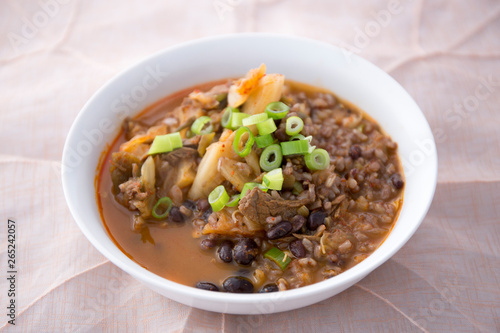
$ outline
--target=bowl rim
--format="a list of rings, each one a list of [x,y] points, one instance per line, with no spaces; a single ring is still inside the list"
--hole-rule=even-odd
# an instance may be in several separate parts
[[[431,186],[424,207],[419,216],[414,218],[417,222],[405,233],[405,237],[399,239],[378,258],[370,260],[371,256],[357,265],[333,278],[299,288],[276,293],[250,294],[216,293],[199,289],[169,280],[147,270],[131,259],[126,256],[126,260],[117,257],[91,233],[85,222],[80,220],[76,205],[70,194],[72,190],[68,185],[67,161],[69,157],[70,138],[77,134],[79,124],[94,101],[110,87],[120,81],[125,74],[137,67],[141,66],[154,59],[170,52],[198,44],[209,43],[215,41],[245,38],[272,39],[285,39],[292,40],[298,43],[307,43],[337,51],[348,52],[337,46],[317,40],[285,34],[257,33],[234,33],[201,38],[183,42],[156,52],[129,66],[115,75],[96,91],[80,110],[69,131],[63,149],[61,173],[63,190],[66,201],[73,217],[82,232],[95,248],[115,265],[134,277],[138,275],[144,282],[157,288],[182,294],[195,299],[241,304],[256,304],[266,300],[284,302],[291,302],[302,298],[307,295],[317,295],[323,293],[327,290],[346,285],[350,286],[363,278],[391,258],[414,234],[427,214],[433,199],[437,183],[438,159],[433,135],[427,119],[415,101],[397,81],[377,66],[356,54],[349,54],[355,61],[373,70],[397,86],[400,91],[415,107],[423,118],[425,123],[425,129],[423,129],[431,140],[434,148],[425,161],[431,165],[432,173],[427,176]],[[94,208],[98,209],[96,201]],[[104,223],[101,219],[98,223]]]

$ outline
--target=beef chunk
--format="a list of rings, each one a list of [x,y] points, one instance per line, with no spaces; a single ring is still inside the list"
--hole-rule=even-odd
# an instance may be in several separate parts
[[[270,216],[276,216],[280,215],[283,219],[287,220],[297,215],[297,209],[303,205],[307,205],[315,200],[314,186],[312,184],[306,196],[298,200],[287,200],[279,198],[276,198],[256,187],[249,192],[240,201],[238,207],[240,211],[246,218],[264,225],[266,224],[266,218]]]

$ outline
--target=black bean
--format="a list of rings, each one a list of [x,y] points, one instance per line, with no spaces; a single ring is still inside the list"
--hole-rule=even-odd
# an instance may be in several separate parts
[[[189,210],[193,211],[197,208],[197,204],[194,201],[190,200],[186,200],[182,205],[189,209]]]
[[[298,239],[289,244],[289,248],[292,254],[297,258],[304,258],[306,255],[306,251],[303,245],[302,240]]]
[[[362,151],[360,146],[356,144],[350,147],[349,152],[350,157],[354,160],[359,159],[357,158],[361,157]]]
[[[233,276],[235,277],[230,277],[226,279],[223,283],[223,287],[225,291],[233,293],[253,293],[254,291],[254,287],[250,280],[240,276]]]
[[[306,219],[304,216],[300,215],[296,215],[291,219],[292,227],[293,225],[292,232],[296,232],[300,230],[303,226],[307,220]]]
[[[396,189],[401,189],[404,185],[404,181],[403,181],[401,176],[399,173],[395,173],[390,177],[393,185]]]
[[[197,201],[197,207],[199,211],[203,212],[209,208],[211,207],[207,199],[201,199]]]
[[[179,208],[175,206],[173,206],[170,211],[169,216],[171,221],[178,223],[184,222],[184,215],[181,213]]]
[[[269,229],[267,232],[267,235],[268,239],[272,240],[281,238],[289,234],[292,230],[292,225],[290,222],[286,221],[282,221]]]
[[[308,229],[313,231],[315,230],[321,225],[325,223],[325,218],[327,217],[327,213],[326,213],[322,211],[314,211],[314,212],[310,214],[308,218],[307,225]]]
[[[259,293],[263,293],[278,292],[279,290],[278,286],[275,284],[269,284],[265,286],[259,291]]]
[[[201,248],[204,250],[206,250],[214,248],[217,244],[217,242],[213,239],[207,239],[209,238],[202,240],[200,243]]]
[[[233,250],[233,257],[236,262],[241,265],[249,265],[255,258],[259,252],[258,247],[254,240],[249,238],[243,238],[238,241]]]
[[[207,222],[209,217],[213,212],[212,208],[210,207],[204,211],[201,217],[205,222]]]
[[[226,240],[221,243],[217,252],[220,259],[224,262],[229,263],[231,262],[233,258],[232,253],[233,244],[230,240]]]
[[[196,284],[196,288],[211,291],[219,291],[219,288],[215,285],[211,283],[207,282],[199,282]]]

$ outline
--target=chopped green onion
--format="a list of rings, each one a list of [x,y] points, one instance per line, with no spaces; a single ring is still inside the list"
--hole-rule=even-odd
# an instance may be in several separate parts
[[[280,142],[283,155],[305,154],[309,152],[309,142],[305,139],[300,139],[298,140],[282,142],[281,143]]]
[[[293,185],[292,195],[298,195],[304,191],[304,189],[301,182],[295,181]]]
[[[270,134],[276,131],[277,128],[275,124],[274,119],[270,118],[266,120],[262,122],[261,122],[256,125],[260,135],[262,136],[265,135]]]
[[[305,137],[305,136],[301,134],[299,134],[292,136],[290,139],[290,141],[305,140],[307,140],[309,144],[308,153],[311,153],[317,147],[315,146],[311,146],[310,144],[312,141],[312,136]]]
[[[293,117],[289,117],[286,121],[286,131],[287,135],[292,136],[300,133],[304,126],[302,119],[296,116],[291,116]]]
[[[281,102],[272,102],[267,105],[265,111],[268,116],[273,119],[280,119],[284,118],[287,114],[289,110],[289,108],[285,103]]]
[[[236,129],[243,126],[242,122],[243,120],[244,119],[249,117],[250,115],[248,114],[239,112],[235,113],[233,111],[231,123],[231,128]]]
[[[173,204],[171,199],[168,197],[163,197],[158,200],[158,201],[154,206],[152,210],[152,216],[157,219],[162,219],[167,217],[171,209]],[[164,213],[161,213],[157,210],[161,208],[163,208],[163,212]],[[166,206],[166,208],[162,207]]]
[[[213,126],[211,122],[211,118],[207,116],[202,116],[194,121],[191,127],[191,131],[196,134],[200,134],[202,135],[211,133],[213,130]],[[209,124],[208,125],[208,126],[205,125]]]
[[[327,151],[323,149],[316,149],[311,153],[309,153],[304,156],[305,161],[306,165],[309,169],[314,171],[317,170],[323,170],[327,168],[330,164],[330,157]]]
[[[175,149],[182,147],[182,140],[179,132],[175,132],[173,133],[164,135],[160,135],[156,136],[148,152],[149,156],[150,155],[161,153],[169,152]]]
[[[248,155],[251,151],[254,141],[254,137],[249,128],[245,127],[240,127],[235,133],[235,137],[233,143],[233,148],[234,150],[239,156],[244,157]],[[245,134],[248,134],[248,137],[243,145],[243,147],[240,151],[240,144]]]
[[[166,137],[170,140],[172,145],[172,149],[175,149],[180,148],[183,146],[182,139],[179,132],[173,132],[175,133],[166,134]]]
[[[224,208],[224,207],[229,200],[229,195],[228,195],[226,190],[223,185],[219,185],[209,194],[208,199],[213,211],[217,212]]]
[[[238,205],[240,199],[240,195],[233,195],[229,201],[226,204],[227,207],[234,207]]]
[[[257,124],[264,121],[268,119],[268,115],[265,113],[262,113],[258,114],[252,115],[244,119],[243,118],[242,124],[243,122],[243,126],[248,126]]]
[[[234,129],[232,126],[233,114],[238,112],[240,111],[236,108],[228,106],[225,110],[225,111],[221,119],[221,125],[225,128]]]
[[[258,187],[262,189],[264,191],[264,190],[261,184],[253,182],[249,182],[244,184],[243,188],[239,197],[241,199],[251,190],[256,187]],[[266,190],[265,190],[266,193],[268,191]]]
[[[291,261],[291,258],[288,256],[283,252],[277,248],[273,247],[268,251],[264,254],[264,257],[273,261],[283,270],[285,270],[288,265]]]
[[[264,149],[260,157],[260,166],[263,170],[268,172],[272,170],[280,167],[282,162],[283,157],[282,150],[278,144],[272,144]]]
[[[293,136],[290,139],[290,141],[305,139],[307,138],[305,136],[301,134],[298,134]],[[311,135],[310,137],[312,138]]]
[[[274,139],[272,135],[270,134],[265,134],[267,135],[262,135],[255,137],[255,142],[259,148],[264,148],[268,146],[274,142]]]
[[[264,175],[263,180],[263,185],[265,186],[269,189],[281,191],[283,183],[284,179],[283,175],[282,170],[281,168],[278,168],[271,171]]]

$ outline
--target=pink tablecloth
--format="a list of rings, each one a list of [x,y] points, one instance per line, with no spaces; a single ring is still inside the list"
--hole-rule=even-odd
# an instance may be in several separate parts
[[[5,0],[0,3],[0,183],[0,301],[0,330],[44,332],[80,331],[258,331],[277,332],[300,331],[395,331],[500,331],[500,326],[500,113],[500,2],[493,0],[470,1],[464,0],[325,1],[285,0],[100,1],[56,0],[26,1]],[[291,33],[343,46],[367,58],[387,71],[405,87],[421,107],[436,135],[439,157],[439,176],[436,196],[428,215],[415,235],[397,255],[355,286],[332,298],[306,308],[274,315],[240,316],[211,313],[184,306],[153,293],[110,263],[92,247],[74,223],[63,198],[58,167],[65,138],[71,124],[87,99],[113,75],[151,53],[183,41],[205,36],[244,31]],[[7,324],[7,294],[10,284],[7,280],[7,217],[16,221],[17,239],[16,326]]]

